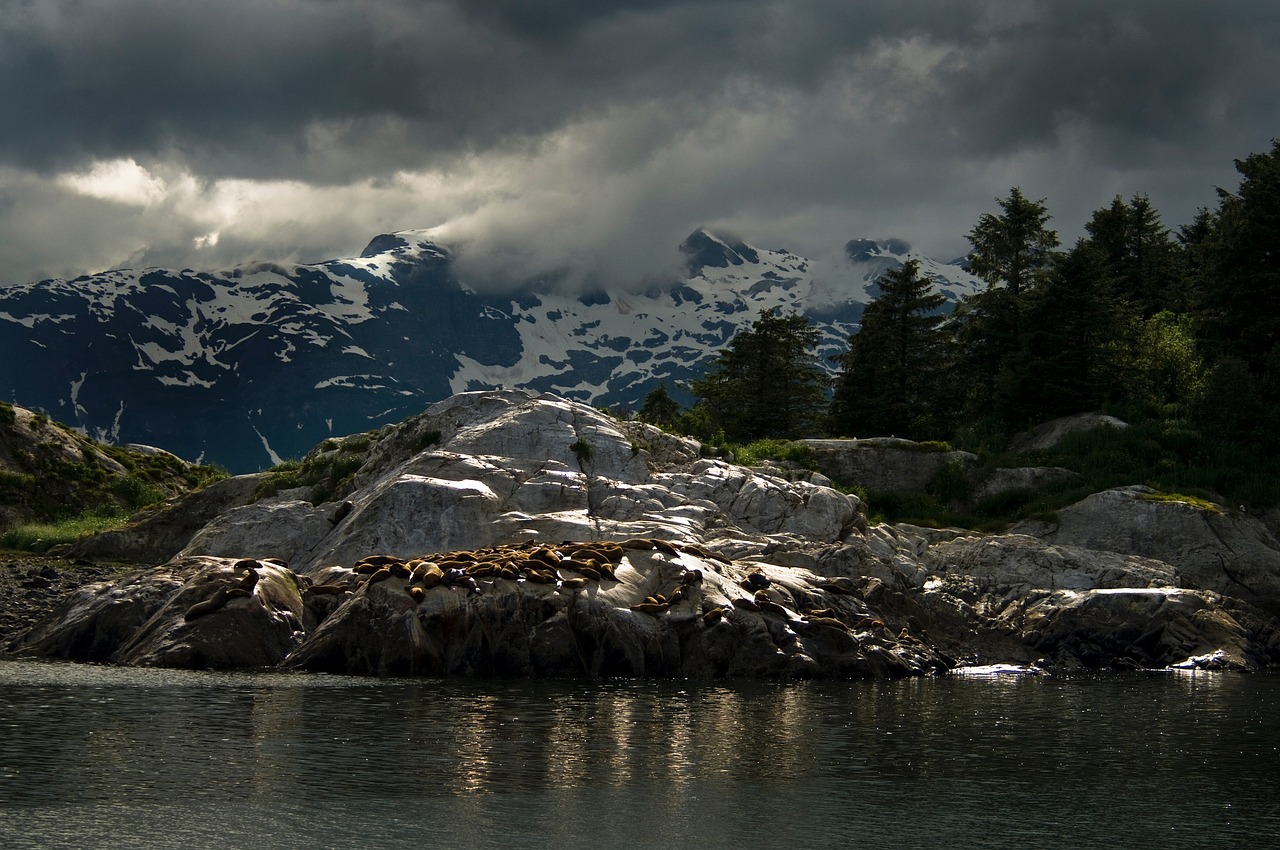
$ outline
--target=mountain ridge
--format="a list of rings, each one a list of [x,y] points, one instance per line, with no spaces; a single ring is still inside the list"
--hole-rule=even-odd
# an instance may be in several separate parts
[[[0,289],[0,362],[22,365],[0,376],[0,397],[41,409],[100,441],[153,443],[194,461],[219,463],[234,471],[251,471],[298,455],[326,437],[356,433],[405,418],[456,392],[507,387],[555,393],[599,406],[634,406],[661,381],[673,386],[699,375],[706,360],[765,310],[798,311],[822,330],[822,358],[841,352],[875,292],[875,278],[907,257],[910,247],[898,240],[858,240],[858,254],[846,250],[844,262],[825,265],[787,251],[763,249],[701,228],[682,243],[686,277],[643,291],[561,292],[535,281],[507,293],[478,291],[460,276],[452,253],[418,230],[376,235],[358,256],[313,263],[254,262],[212,271],[150,269],[109,271],[68,281],[55,279]],[[920,257],[922,268],[951,304],[983,284],[958,267]]]

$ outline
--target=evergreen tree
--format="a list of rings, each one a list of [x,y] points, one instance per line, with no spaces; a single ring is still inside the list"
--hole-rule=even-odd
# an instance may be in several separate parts
[[[773,311],[763,310],[750,329],[735,336],[724,351],[715,357],[704,376],[689,383],[689,390],[704,402],[714,421],[729,439],[743,443],[763,438],[795,438],[812,435],[817,431],[827,403],[826,395],[829,381],[817,358],[816,349],[821,337],[821,332],[802,316],[795,314],[780,316]]]
[[[1015,392],[1009,405],[1013,421],[1020,426],[1098,408],[1122,396],[1130,382],[1131,337],[1138,323],[1127,303],[1117,296],[1117,283],[1106,248],[1089,239],[1081,239],[1073,249],[1059,257],[1052,274],[1047,275],[1027,301],[1023,355],[1018,361]]]
[[[841,370],[836,380],[832,411],[833,426],[838,433],[850,435],[896,435],[915,439],[939,436],[938,407],[938,379],[941,369],[942,349],[939,327],[944,317],[935,314],[946,298],[933,290],[930,280],[919,275],[919,262],[913,259],[881,276],[877,283],[881,293],[866,307],[859,332],[850,337],[848,351],[836,358]]]
[[[1013,187],[1007,200],[996,199],[1004,214],[984,214],[968,236],[973,249],[968,258],[971,272],[994,286],[1003,283],[1017,300],[1040,280],[1050,267],[1055,248],[1060,244],[1056,233],[1045,226],[1050,217],[1044,200],[1033,202],[1026,198],[1017,187]]]
[[[1127,205],[1118,195],[1109,207],[1097,210],[1086,225],[1096,274],[1102,275],[1116,296],[1132,306],[1140,318],[1145,319],[1163,310],[1185,311],[1189,306],[1188,295],[1183,285],[1184,277],[1181,250],[1146,197],[1136,194]]]
[[[1050,217],[1044,201],[1030,201],[1015,186],[1006,200],[998,200],[1003,214],[984,214],[968,236],[974,251],[969,254],[970,271],[987,281],[988,289],[964,299],[948,324],[957,351],[953,385],[961,391],[967,416],[975,419],[991,417],[1006,423],[1021,425],[1019,399],[1029,378],[1023,324],[1027,298],[1050,274],[1059,241],[1056,232],[1045,227]]]
[[[1236,194],[1219,189],[1220,207],[1200,245],[1204,263],[1200,300],[1205,339],[1219,355],[1240,359],[1254,377],[1262,377],[1273,353],[1280,344],[1280,140],[1276,140],[1269,153],[1251,155],[1235,163],[1242,180]]]
[[[647,395],[637,416],[641,421],[664,428],[671,428],[675,426],[681,417],[681,405],[671,397],[664,381],[657,387]]]

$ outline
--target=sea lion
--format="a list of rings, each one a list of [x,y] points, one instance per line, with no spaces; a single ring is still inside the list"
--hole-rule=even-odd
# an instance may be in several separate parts
[[[748,590],[755,591],[762,590],[770,586],[771,580],[761,572],[756,571],[749,574],[740,582],[740,586]]]
[[[573,577],[569,578],[563,578],[560,583],[560,586],[565,589],[576,590],[586,587],[588,583],[588,579],[581,577]]]
[[[330,523],[336,526],[352,512],[355,506],[350,500],[341,502],[328,519]]]
[[[531,553],[530,558],[541,562],[552,567],[558,566],[561,560],[560,556],[553,550],[549,548],[542,547]]]
[[[260,563],[264,565],[268,564],[272,564],[284,569],[288,569],[288,562],[281,558],[274,556],[270,557],[258,559]]]
[[[220,609],[227,603],[228,591],[226,587],[219,587],[212,596],[191,606],[184,614],[184,621],[188,622],[212,613]]]
[[[597,550],[602,554],[603,558],[612,564],[620,562],[624,556],[624,548],[616,544],[603,542],[597,545]]]
[[[630,538],[618,544],[622,549],[632,549],[645,551],[652,550],[654,546],[651,538]]]
[[[392,572],[389,566],[383,566],[369,576],[367,584],[371,585],[387,579],[391,577]]]
[[[852,580],[847,577],[841,576],[824,581],[818,582],[815,586],[819,589],[843,595],[854,595],[855,589]]]
[[[630,610],[655,615],[666,612],[670,606],[665,603],[659,603],[647,601],[630,606]]]
[[[703,579],[703,575],[701,570],[695,568],[693,569],[687,569],[683,571],[680,577],[682,585],[686,587],[701,583]]]
[[[237,584],[237,589],[241,589],[252,592],[260,578],[259,574],[254,569],[250,568],[244,576],[240,578]]]
[[[761,611],[777,615],[790,620],[790,612],[782,605],[764,597],[757,596],[755,601]]]
[[[559,567],[574,570],[589,579],[600,580],[602,573],[591,564],[574,559],[570,559],[561,562]]]
[[[367,565],[383,566],[401,560],[397,557],[389,554],[374,554],[365,556],[358,560],[356,566]]]
[[[250,558],[243,558],[236,561],[233,565],[233,570],[256,570],[261,565],[258,560]]]
[[[407,593],[413,598],[415,602],[421,603],[425,598],[426,592],[421,586],[406,586]]]
[[[245,598],[251,598],[253,595],[252,591],[241,587],[227,589],[227,603],[234,599]]]
[[[750,611],[759,612],[761,607],[753,600],[742,597],[732,599],[732,604],[737,608]]]
[[[668,541],[656,538],[651,539],[652,548],[656,550],[672,556],[680,556],[680,550],[672,543]]]
[[[804,616],[809,618],[818,617],[832,618],[839,619],[839,612],[831,608],[820,608],[818,609],[808,609],[804,612]]]
[[[703,614],[702,618],[704,625],[711,626],[721,621],[726,610],[722,607],[718,606],[710,609]]]

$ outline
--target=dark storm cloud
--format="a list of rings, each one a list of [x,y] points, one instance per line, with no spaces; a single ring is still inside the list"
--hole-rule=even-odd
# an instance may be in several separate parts
[[[169,0],[50,1],[21,4],[0,19],[0,99],[22,118],[0,137],[0,153],[9,164],[53,170],[85,157],[184,155],[211,171],[249,176],[286,173],[316,179],[343,179],[322,149],[327,142],[353,155],[369,152],[369,162],[348,161],[348,170],[365,172],[416,165],[444,152],[488,147],[505,139],[544,132],[575,116],[621,102],[654,97],[715,97],[727,78],[748,77],[782,87],[809,84],[858,44],[883,33],[886,23],[840,4],[800,4],[799,10],[762,3],[459,2],[308,2],[226,0],[174,3]],[[889,27],[905,25],[906,14],[882,13]]]
[[[1148,193],[1172,226],[1213,200],[1213,186],[1233,184],[1232,159],[1266,147],[1280,131],[1280,5],[1254,2],[1033,2],[849,2],[845,0],[437,0],[10,0],[0,8],[0,98],[7,120],[0,138],[0,200],[28,209],[29,221],[0,221],[0,283],[39,271],[149,260],[199,265],[294,251],[311,260],[359,248],[376,230],[433,227],[468,248],[473,272],[482,280],[582,266],[581,279],[665,274],[681,237],[700,224],[732,228],[756,243],[818,251],[856,236],[900,236],[944,257],[961,253],[968,228],[1014,185],[1047,199],[1065,237],[1116,194]],[[39,223],[73,222],[76,250],[67,251],[68,233]],[[117,183],[94,176],[105,162]]]

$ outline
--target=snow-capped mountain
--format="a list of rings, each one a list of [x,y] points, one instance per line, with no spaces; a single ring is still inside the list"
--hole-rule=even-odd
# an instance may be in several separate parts
[[[768,308],[805,313],[823,332],[823,355],[842,352],[882,272],[912,255],[904,242],[855,240],[846,246],[847,261],[826,269],[787,251],[761,249],[698,230],[682,245],[687,277],[646,292],[566,294],[528,288],[505,294],[478,293],[457,278],[449,252],[414,230],[376,237],[359,257],[309,264],[254,263],[211,272],[148,270],[117,271],[0,289],[0,397],[37,408],[102,440],[156,444],[190,459],[221,463],[234,472],[257,469],[304,452],[328,436],[354,433],[398,421],[455,392],[507,386],[549,391],[600,406],[635,406],[663,380],[670,388],[701,373],[706,361]],[[952,302],[981,286],[964,268],[919,257],[923,270]]]

